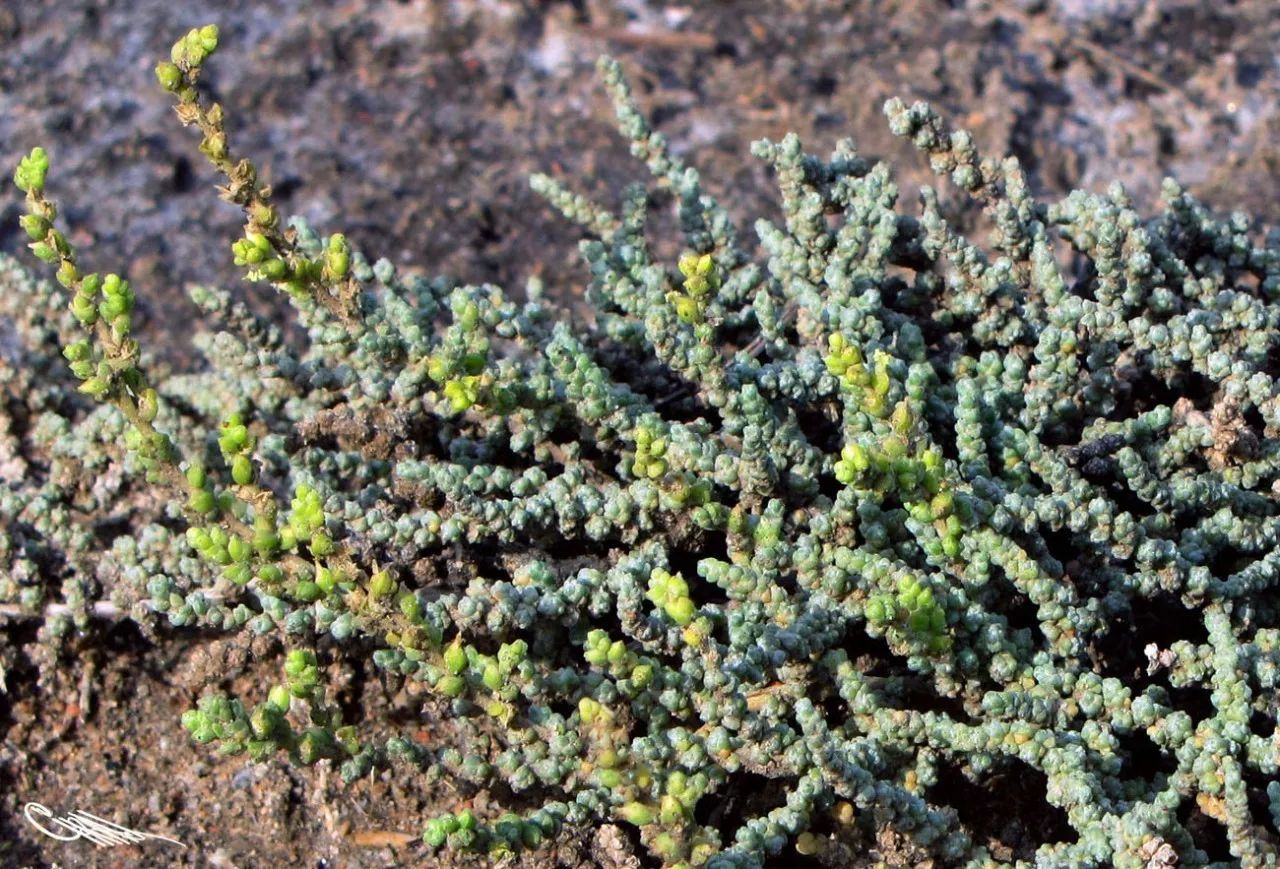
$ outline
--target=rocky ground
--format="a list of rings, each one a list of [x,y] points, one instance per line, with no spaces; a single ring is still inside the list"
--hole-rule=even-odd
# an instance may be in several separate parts
[[[186,336],[195,311],[182,289],[193,281],[232,287],[264,312],[281,309],[266,289],[240,285],[228,252],[240,221],[209,189],[215,181],[154,81],[150,68],[177,36],[198,23],[217,22],[224,38],[206,80],[227,109],[235,147],[262,166],[286,211],[305,215],[324,231],[342,230],[372,258],[386,256],[405,268],[519,289],[535,274],[571,309],[584,277],[574,250],[579,234],[528,190],[528,173],[545,170],[607,204],[643,171],[617,137],[592,65],[604,51],[621,59],[648,114],[743,223],[776,213],[772,182],[747,150],[751,140],[797,131],[811,151],[825,155],[839,138],[851,136],[865,155],[895,162],[905,202],[931,177],[921,158],[890,136],[879,108],[888,96],[929,100],[956,124],[972,128],[986,153],[1018,155],[1043,198],[1122,180],[1145,211],[1156,207],[1161,177],[1171,174],[1218,211],[1243,210],[1268,226],[1280,217],[1280,71],[1275,54],[1280,22],[1271,0],[1210,4],[1187,0],[1085,0],[833,2],[818,0],[688,3],[629,0],[390,2],[49,0],[0,6],[0,162],[7,166],[36,143],[52,154],[51,189],[92,268],[123,272],[139,292],[144,341],[164,367],[191,367]],[[177,719],[207,685],[254,687],[274,672],[247,644],[212,636],[105,623],[41,668],[33,624],[0,620],[0,736],[0,865],[430,866],[419,836],[423,818],[457,805],[457,794],[387,778],[344,788],[335,773],[218,757],[191,744]],[[184,842],[100,851],[39,836],[20,817],[29,798],[63,811],[84,809]],[[572,837],[528,866],[637,866],[628,837],[608,828]],[[370,680],[351,690],[367,721],[405,721],[416,717],[422,702],[404,689]],[[994,812],[982,833],[1011,856],[1029,856],[1038,834],[1036,817]],[[23,257],[19,196],[0,192],[0,249]],[[912,858],[885,835],[868,856],[901,864]]]

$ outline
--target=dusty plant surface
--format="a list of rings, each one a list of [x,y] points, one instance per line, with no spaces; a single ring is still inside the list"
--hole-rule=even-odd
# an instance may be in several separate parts
[[[654,121],[742,222],[773,214],[774,187],[762,165],[748,156],[749,141],[794,130],[817,153],[852,135],[864,155],[894,161],[908,202],[929,169],[889,133],[879,108],[887,96],[927,99],[958,124],[972,129],[985,153],[1018,155],[1042,198],[1124,181],[1141,207],[1154,205],[1162,175],[1172,175],[1219,212],[1241,210],[1270,225],[1280,216],[1280,72],[1274,52],[1280,21],[1270,0],[1248,0],[1221,6],[1184,0],[1059,0],[841,3],[801,0],[691,4],[634,0],[272,3],[49,0],[0,7],[0,159],[7,167],[35,143],[49,147],[71,237],[97,269],[121,271],[138,289],[144,343],[172,370],[192,366],[186,338],[195,310],[181,289],[192,281],[228,286],[265,312],[280,304],[261,288],[239,285],[228,251],[241,219],[209,190],[214,180],[152,79],[151,66],[178,34],[199,23],[218,23],[224,47],[207,81],[228,110],[236,146],[263,166],[285,211],[304,215],[323,231],[343,231],[372,258],[386,256],[405,268],[519,289],[535,274],[571,309],[583,276],[574,248],[578,234],[527,189],[528,173],[546,170],[606,203],[642,171],[617,137],[592,65],[602,51],[621,59]],[[279,648],[153,625],[101,623],[51,657],[30,622],[0,621],[0,863],[7,866],[265,865],[328,866],[433,865],[420,837],[422,819],[469,801],[479,809],[501,795],[452,791],[388,774],[347,787],[323,764],[311,770],[218,756],[192,743],[177,721],[205,688],[259,686],[278,672]],[[159,842],[107,850],[45,839],[21,818],[28,799],[61,811],[82,809],[186,843],[186,850]],[[429,704],[369,668],[348,677],[347,709],[365,722],[420,722],[419,739],[438,738]],[[649,866],[624,829],[608,826],[572,833],[524,866]],[[1048,823],[1033,807],[1016,813],[973,818],[998,854],[1029,857]],[[913,865],[919,857],[902,836],[875,830],[829,854],[830,865]],[[21,254],[18,194],[0,194],[0,250]],[[776,865],[807,864],[791,850]],[[950,199],[956,219],[967,203]]]

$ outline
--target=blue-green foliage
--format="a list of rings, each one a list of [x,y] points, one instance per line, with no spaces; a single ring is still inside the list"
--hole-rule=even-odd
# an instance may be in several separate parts
[[[40,398],[60,386],[45,343],[88,341],[59,291],[11,278],[3,301],[32,346],[30,443],[50,464],[2,493],[0,598],[35,612],[61,593],[82,626],[95,592],[148,605],[175,625],[283,633],[292,647],[282,683],[257,703],[210,694],[182,721],[199,741],[258,756],[283,748],[302,763],[332,758],[350,779],[401,759],[464,790],[502,783],[522,799],[521,813],[479,817],[468,810],[426,822],[427,845],[500,854],[537,847],[560,830],[612,820],[639,827],[642,842],[668,866],[753,866],[791,848],[837,862],[887,827],[946,865],[985,865],[996,858],[942,776],[999,797],[1011,778],[1042,783],[1033,823],[1051,830],[1018,855],[1037,864],[1142,866],[1171,847],[1185,866],[1211,860],[1186,818],[1193,810],[1224,830],[1232,858],[1248,866],[1275,865],[1280,807],[1277,713],[1280,422],[1274,354],[1280,331],[1280,246],[1254,246],[1244,217],[1218,222],[1170,181],[1163,214],[1143,222],[1120,189],[1037,203],[1016,161],[987,161],[925,106],[886,105],[889,123],[982,208],[990,227],[981,247],[950,228],[934,190],[922,189],[920,209],[901,207],[890,171],[841,142],[828,162],[804,154],[795,136],[753,148],[777,172],[785,222],[757,222],[760,257],[634,106],[616,63],[600,63],[624,135],[678,209],[686,253],[678,263],[655,259],[644,231],[651,193],[630,187],[617,216],[542,175],[532,185],[590,234],[581,245],[595,322],[575,329],[532,286],[523,304],[493,286],[454,286],[400,275],[295,222],[285,249],[264,212],[235,250],[252,275],[289,291],[309,339],[302,350],[220,291],[193,292],[217,328],[195,338],[212,370],[159,382],[155,425],[180,448],[169,520],[159,524],[120,492],[78,489],[67,480],[109,464],[162,477],[153,452],[115,452],[115,433],[140,429],[133,386],[106,378],[80,393],[112,396],[126,412]],[[326,699],[325,674],[370,656],[382,670],[429,686],[454,735],[437,745],[364,739]],[[101,552],[92,536],[38,517],[74,509],[129,517],[136,529]],[[195,101],[190,77],[217,45],[195,30],[198,52],[157,69],[166,90]],[[701,821],[746,773],[769,780],[734,824]],[[349,277],[360,285],[350,317],[313,288]],[[33,244],[59,262],[49,214],[35,209]],[[47,159],[25,164],[19,180],[43,189]],[[72,363],[114,356],[80,343]],[[211,160],[228,146],[203,127]]]

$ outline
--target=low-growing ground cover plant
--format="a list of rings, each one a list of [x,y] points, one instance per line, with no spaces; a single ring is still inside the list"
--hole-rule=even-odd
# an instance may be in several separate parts
[[[889,169],[842,141],[828,161],[805,154],[794,136],[753,149],[777,171],[784,221],[755,224],[762,259],[637,110],[616,63],[599,64],[624,136],[678,209],[684,253],[669,263],[654,255],[644,227],[654,193],[633,185],[616,215],[545,175],[531,184],[591,237],[582,243],[593,321],[575,324],[532,283],[520,303],[498,288],[410,277],[278,212],[254,165],[232,149],[222,111],[198,86],[219,34],[208,26],[183,37],[155,72],[247,221],[231,252],[247,276],[291,298],[305,343],[209,287],[191,291],[213,327],[195,336],[208,370],[154,380],[132,331],[133,289],[116,275],[95,273],[58,228],[45,151],[35,148],[14,175],[28,202],[22,228],[63,289],[25,279],[8,260],[3,311],[15,323],[22,361],[5,391],[13,455],[33,455],[0,492],[0,600],[44,618],[50,637],[86,627],[95,612],[285,639],[281,681],[250,698],[211,689],[181,721],[194,739],[227,753],[335,764],[350,781],[387,766],[503,794],[513,811],[479,816],[469,809],[423,820],[427,846],[504,857],[581,827],[619,822],[664,866],[757,866],[781,852],[840,866],[886,829],[945,865],[984,865],[999,856],[965,824],[966,800],[998,805],[1011,778],[1042,786],[1043,836],[1020,859],[1044,865],[1275,864],[1280,827],[1276,482],[1280,472],[1276,367],[1280,242],[1255,243],[1246,217],[1218,221],[1170,181],[1163,214],[1144,222],[1119,189],[1037,203],[1016,160],[991,161],[923,104],[885,106],[891,127],[927,154],[935,171],[982,206],[988,225],[979,245],[949,227],[933,189],[902,206]],[[448,738],[373,740],[346,716],[325,674],[366,662],[429,687]],[[734,814],[723,809],[731,792],[752,792]]]

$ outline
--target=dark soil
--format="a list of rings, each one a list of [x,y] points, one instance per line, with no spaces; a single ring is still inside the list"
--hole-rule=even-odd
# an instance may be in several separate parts
[[[254,158],[272,181],[284,210],[307,216],[322,231],[343,230],[372,260],[384,255],[404,268],[518,288],[539,274],[554,296],[572,305],[585,276],[574,251],[579,234],[527,189],[528,173],[546,170],[606,204],[643,171],[616,135],[592,65],[603,51],[621,59],[648,114],[742,222],[777,213],[769,174],[747,154],[750,140],[798,131],[810,150],[825,155],[839,138],[852,136],[865,155],[895,162],[905,203],[931,178],[923,161],[889,134],[879,107],[888,96],[929,100],[956,124],[970,127],[987,153],[1018,155],[1044,198],[1123,180],[1143,211],[1155,208],[1161,176],[1171,174],[1218,211],[1242,210],[1269,224],[1280,216],[1280,73],[1275,54],[1280,22],[1271,0],[1208,4],[1192,0],[1058,0],[840,3],[804,0],[672,4],[639,0],[392,2],[31,1],[0,6],[0,163],[8,167],[36,143],[52,152],[51,189],[92,269],[122,271],[138,290],[145,344],[176,369],[191,365],[185,338],[195,310],[181,289],[194,281],[233,287],[262,311],[282,309],[267,289],[241,285],[228,252],[241,221],[210,189],[215,180],[156,85],[150,68],[186,28],[212,20],[224,36],[205,80],[229,113],[234,148]],[[278,677],[279,656],[235,639],[128,624],[102,624],[49,660],[29,622],[0,623],[0,865],[343,866],[440,865],[418,840],[423,818],[488,798],[391,775],[345,787],[333,770],[224,758],[191,743],[177,720],[207,687],[254,689]],[[38,834],[21,817],[28,799],[62,812],[81,809],[184,842],[95,851],[87,842],[59,843]],[[628,834],[606,827],[572,836],[525,862],[531,866],[637,866]],[[373,678],[357,681],[352,702],[367,723],[424,720],[422,698]],[[917,858],[903,838],[881,830],[837,862],[911,864]],[[25,254],[17,225],[17,192],[0,195],[0,251]],[[1027,842],[1010,841],[992,848],[1025,859]],[[1016,829],[1037,826],[1024,812]]]

